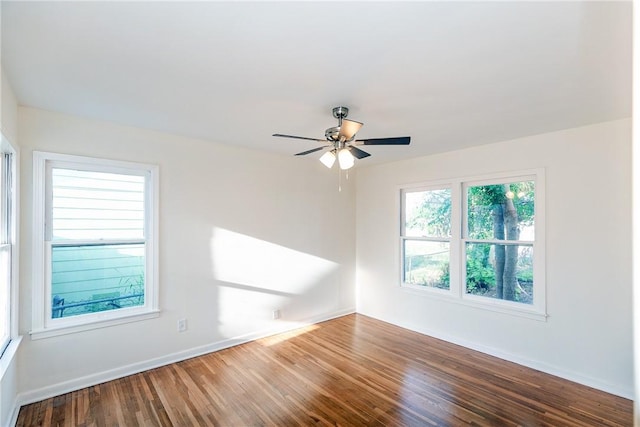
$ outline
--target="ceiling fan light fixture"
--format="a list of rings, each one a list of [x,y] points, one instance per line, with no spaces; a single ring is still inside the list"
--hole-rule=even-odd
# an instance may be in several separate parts
[[[360,129],[363,125],[362,123],[350,120],[344,119],[339,129],[339,137],[341,140],[343,137],[346,142],[354,138],[355,135]]]
[[[320,162],[324,164],[327,168],[331,169],[334,163],[335,163],[336,157],[333,151],[329,151],[325,153],[319,158]]]
[[[341,170],[345,170],[349,169],[354,166],[355,160],[354,156],[350,153],[348,149],[344,148],[339,151],[338,155],[338,159]]]

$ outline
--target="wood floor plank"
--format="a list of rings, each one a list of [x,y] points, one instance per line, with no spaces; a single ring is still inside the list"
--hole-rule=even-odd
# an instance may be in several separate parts
[[[630,426],[632,422],[632,401],[609,394],[360,315],[350,315],[295,331],[267,338],[27,405],[20,409],[17,426],[154,426],[162,427],[203,426],[510,426]]]

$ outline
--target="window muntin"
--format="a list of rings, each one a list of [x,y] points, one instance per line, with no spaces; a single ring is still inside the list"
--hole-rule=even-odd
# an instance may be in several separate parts
[[[36,227],[44,227],[43,238],[36,237],[37,244],[34,264],[42,265],[42,273],[34,272],[40,286],[34,302],[34,334],[66,328],[82,330],[96,323],[103,324],[112,320],[130,318],[157,312],[157,247],[157,166],[36,152],[34,156],[34,180],[40,184],[35,195]]]
[[[402,192],[403,208],[402,239],[401,237],[403,263],[402,270],[402,280],[403,284],[437,289],[448,290],[450,286],[450,258],[451,250],[450,246],[451,234],[451,188],[434,188],[432,189],[406,190]]]
[[[539,169],[517,174],[497,174],[480,178],[456,179],[431,185],[401,189],[401,285],[465,304],[542,320],[546,318],[544,272],[544,170]],[[434,285],[435,268],[425,269],[410,257],[415,254],[433,264],[438,255],[432,243],[437,241],[448,242],[448,276],[445,272],[439,277],[449,285],[445,288]],[[431,212],[449,213],[445,218],[432,214],[423,219],[421,210],[415,207],[422,205],[425,189],[450,188],[449,207],[431,208]],[[449,239],[440,239],[438,235],[449,235]],[[442,233],[431,230],[451,230]],[[444,262],[440,257],[442,271]]]

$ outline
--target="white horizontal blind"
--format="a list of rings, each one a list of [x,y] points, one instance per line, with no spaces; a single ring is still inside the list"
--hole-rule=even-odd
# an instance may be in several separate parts
[[[141,176],[56,168],[52,168],[52,221],[51,234],[52,241],[69,240],[118,240],[143,239],[145,235],[144,229],[145,207],[144,203],[145,177]]]

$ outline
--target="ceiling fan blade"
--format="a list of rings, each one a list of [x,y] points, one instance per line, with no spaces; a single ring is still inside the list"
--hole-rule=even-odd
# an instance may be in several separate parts
[[[356,147],[349,145],[347,148],[349,151],[355,158],[360,159],[370,156],[370,154]]]
[[[343,119],[340,128],[339,135],[339,139],[342,139],[344,136],[344,140],[347,141],[353,138],[363,125],[363,123],[345,119]]]
[[[276,137],[280,137],[297,139],[308,140],[321,142],[325,142],[325,140],[321,139],[305,137],[291,135],[281,134],[273,134],[272,136]]]
[[[305,151],[295,154],[295,156],[297,156],[306,155],[323,149],[327,147],[325,146],[321,146],[323,147],[319,147],[309,150]]]
[[[355,141],[364,145],[409,145],[411,138],[409,137],[393,137],[391,138],[379,138],[359,140]]]

